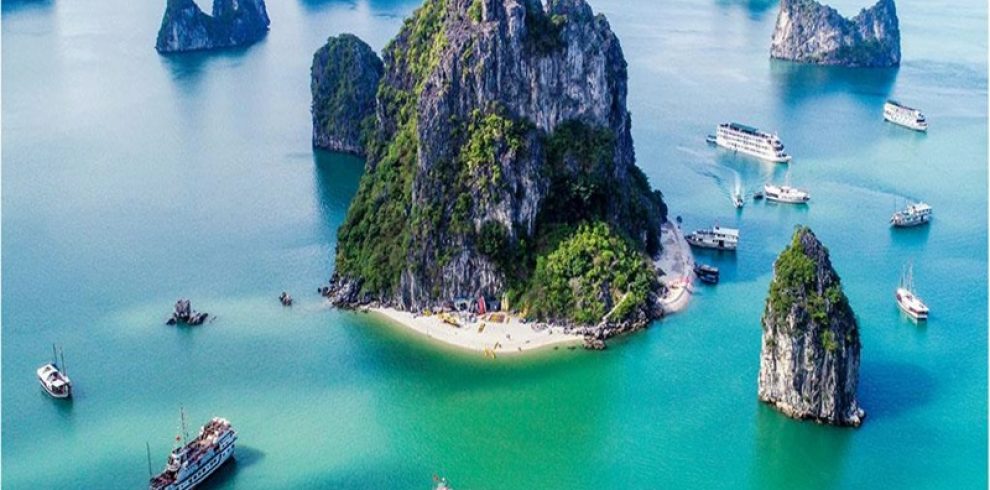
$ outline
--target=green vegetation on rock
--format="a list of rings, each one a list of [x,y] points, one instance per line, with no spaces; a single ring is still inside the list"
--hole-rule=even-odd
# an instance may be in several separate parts
[[[620,321],[645,303],[654,285],[655,275],[645,256],[603,221],[590,224],[581,224],[551,252],[538,257],[532,280],[520,299],[522,303],[518,309],[524,310],[530,317],[543,320],[565,319],[582,324],[595,324],[612,310],[609,320]]]
[[[409,224],[412,187],[418,149],[417,116],[416,100],[426,77],[436,65],[446,40],[442,28],[447,9],[447,0],[428,1],[406,20],[397,39],[407,39],[403,44],[393,40],[384,50],[391,57],[388,61],[411,79],[411,90],[384,81],[379,85],[378,98],[387,116],[396,120],[397,126],[390,135],[390,128],[377,127],[368,142],[368,159],[371,163],[361,181],[346,218],[338,233],[338,242],[346,245],[337,249],[337,271],[344,275],[362,278],[362,291],[386,296],[398,287],[411,238]]]

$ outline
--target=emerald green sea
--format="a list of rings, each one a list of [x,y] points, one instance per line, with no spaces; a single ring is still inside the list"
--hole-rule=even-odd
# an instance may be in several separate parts
[[[143,488],[148,475],[146,443],[156,472],[164,466],[183,406],[194,429],[214,415],[229,418],[239,433],[237,456],[202,489],[431,488],[433,474],[445,475],[456,490],[518,488],[987,488],[987,4],[979,0],[900,0],[903,64],[895,70],[833,69],[769,61],[768,50],[778,4],[760,0],[592,0],[593,8],[607,15],[629,61],[629,100],[638,162],[688,230],[718,223],[742,228],[742,247],[736,255],[701,254],[722,269],[722,284],[700,288],[687,311],[612,343],[604,353],[563,350],[493,360],[435,345],[369,316],[331,310],[315,292],[332,273],[335,236],[364,167],[359,159],[311,150],[309,67],[313,53],[329,35],[352,31],[380,50],[420,0],[270,0],[271,33],[252,48],[161,58],[153,47],[165,1],[2,0],[2,485],[4,489]],[[863,348],[859,396],[868,418],[860,429],[834,428],[789,419],[756,401],[762,313],[773,261],[797,224],[808,224],[829,248],[861,326]],[[703,141],[717,123],[734,120],[778,131],[795,162],[775,167],[715,149]],[[810,189],[814,199],[806,209],[753,202],[737,214],[729,199],[735,184],[752,191],[771,179]],[[38,387],[34,370],[49,359],[52,342],[62,344],[76,395],[69,403],[51,399]],[[928,324],[915,325],[900,314],[892,298],[903,264],[913,260],[918,291],[934,311]],[[892,97],[926,111],[932,128],[923,135],[882,122],[882,104]],[[936,209],[930,227],[891,231],[887,218],[907,198],[924,199]],[[162,323],[179,296],[218,317],[203,327],[177,330]],[[852,16],[867,0],[840,0],[839,11]],[[295,307],[283,309],[276,297],[284,289],[297,298]]]

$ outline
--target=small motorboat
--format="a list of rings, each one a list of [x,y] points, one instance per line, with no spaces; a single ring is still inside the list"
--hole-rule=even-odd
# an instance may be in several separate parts
[[[718,284],[720,273],[718,268],[705,264],[696,264],[694,268],[695,275],[704,283],[713,284]]]
[[[62,399],[71,397],[72,388],[70,379],[64,367],[64,354],[53,345],[53,361],[37,369],[37,376],[42,387],[52,397]],[[62,361],[59,363],[59,354],[61,354]]]
[[[761,200],[764,198],[764,194],[762,191],[758,191],[753,194],[753,199],[756,200]]]
[[[744,204],[744,201],[742,196],[741,193],[737,192],[733,195],[733,204],[735,208],[739,209],[743,208]]]
[[[717,144],[717,139],[715,135],[707,135],[706,138],[706,142],[713,145]]]

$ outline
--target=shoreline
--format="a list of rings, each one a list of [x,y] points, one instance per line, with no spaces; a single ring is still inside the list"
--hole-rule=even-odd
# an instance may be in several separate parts
[[[391,308],[376,307],[361,309],[380,316],[430,339],[455,347],[469,351],[482,353],[489,357],[530,352],[554,346],[581,346],[585,336],[565,333],[563,327],[549,325],[539,331],[534,329],[535,323],[523,323],[517,318],[505,313],[494,313],[505,317],[505,322],[479,319],[471,324],[458,317],[462,324],[459,328],[444,322],[441,315],[419,315]],[[485,317],[490,319],[492,314]]]
[[[448,317],[442,314],[424,315],[383,307],[367,307],[358,309],[373,313],[389,321],[434,341],[467,351],[482,353],[487,357],[495,358],[499,355],[509,355],[535,351],[556,346],[576,347],[583,345],[586,336],[579,334],[565,333],[565,327],[541,323],[526,323],[506,312],[497,312],[476,318],[463,315]],[[664,252],[654,261],[654,266],[665,273],[658,278],[667,288],[667,295],[658,300],[665,316],[685,310],[693,296],[694,260],[689,245],[676,225],[668,221],[660,227]],[[457,326],[448,323],[445,319],[456,319]]]
[[[660,281],[668,287],[668,294],[658,300],[665,315],[673,314],[683,311],[688,305],[693,295],[694,271],[694,259],[690,247],[678,226],[668,220],[661,225],[661,240],[664,252],[655,260],[654,265],[665,273],[660,277]]]

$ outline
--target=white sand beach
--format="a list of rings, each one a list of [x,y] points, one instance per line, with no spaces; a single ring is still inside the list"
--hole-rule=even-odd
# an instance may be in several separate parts
[[[372,308],[368,310],[374,312],[430,338],[456,347],[484,353],[495,356],[530,351],[555,345],[581,345],[583,336],[564,333],[562,327],[547,327],[541,331],[533,330],[534,323],[523,323],[517,318],[504,314],[505,322],[501,322],[480,319],[472,324],[459,319],[461,326],[457,327],[444,322],[440,315],[419,315],[390,308]]]
[[[661,226],[661,239],[663,247],[663,252],[654,264],[665,273],[659,280],[668,287],[668,294],[659,301],[666,314],[672,314],[683,310],[688,304],[693,294],[694,270],[694,259],[689,245],[683,235],[682,230],[675,224],[668,221]]]
[[[526,323],[506,313],[496,313],[494,318],[489,314],[470,323],[464,315],[455,317],[459,327],[446,322],[443,315],[420,315],[391,308],[369,308],[368,310],[432,339],[453,346],[494,356],[530,351],[556,345],[581,345],[584,336],[564,333],[563,327],[547,326],[540,330],[534,328],[535,323]],[[668,287],[668,294],[660,301],[666,314],[676,313],[686,307],[693,293],[692,289],[694,260],[689,246],[678,227],[668,221],[662,227],[662,240],[664,251],[654,264],[666,273],[659,279]]]

